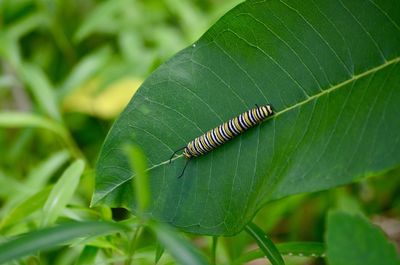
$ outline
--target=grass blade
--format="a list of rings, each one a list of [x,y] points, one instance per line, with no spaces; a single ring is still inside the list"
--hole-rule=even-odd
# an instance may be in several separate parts
[[[37,127],[50,130],[61,136],[63,139],[65,136],[65,130],[61,126],[49,119],[41,117],[41,116],[29,113],[21,112],[0,112],[0,127],[16,128],[27,127]]]
[[[106,222],[75,222],[55,226],[57,227],[47,228],[33,232],[11,239],[4,243],[0,244],[0,264],[9,261],[22,258],[28,255],[36,252],[53,248],[60,245],[64,245],[71,240],[82,237],[97,236],[123,231],[125,227],[119,224]]]
[[[69,153],[65,149],[49,156],[48,158],[33,169],[29,174],[27,178],[26,185],[34,189],[34,191],[43,187],[53,175],[62,166],[67,162],[70,157]]]
[[[262,229],[253,223],[249,223],[245,228],[246,232],[248,232],[256,241],[256,242],[262,251],[271,263],[273,265],[283,265],[285,264],[283,259],[277,248],[270,238],[269,239]]]
[[[43,220],[42,225],[45,226],[55,221],[64,208],[68,203],[72,197],[78,185],[80,177],[84,169],[85,163],[81,160],[77,160],[69,166],[64,172],[53,188],[43,208]]]
[[[74,156],[77,157],[82,157],[81,151],[77,148],[68,131],[62,126],[49,119],[42,117],[38,115],[29,113],[21,112],[8,112],[0,112],[0,127],[13,128],[36,127],[49,130],[53,132],[61,138]]]

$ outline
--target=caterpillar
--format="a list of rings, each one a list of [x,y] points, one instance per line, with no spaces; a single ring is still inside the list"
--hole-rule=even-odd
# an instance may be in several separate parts
[[[175,151],[170,158],[170,162],[177,152],[183,150],[182,154],[187,160],[187,161],[181,174],[178,178],[182,177],[190,159],[207,154],[231,139],[252,127],[260,123],[268,117],[273,115],[273,109],[271,105],[260,106],[256,105],[256,108],[251,109],[207,132],[191,141],[185,146]]]

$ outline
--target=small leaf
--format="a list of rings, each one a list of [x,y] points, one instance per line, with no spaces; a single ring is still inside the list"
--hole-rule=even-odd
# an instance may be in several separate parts
[[[18,224],[22,220],[28,217],[33,213],[42,208],[46,201],[51,191],[51,187],[42,190],[28,197],[8,213],[5,216],[0,223],[0,231],[9,226]]]
[[[36,253],[36,252],[53,248],[60,245],[64,245],[71,240],[82,237],[97,236],[123,231],[127,228],[119,224],[106,222],[74,222],[55,226],[57,227],[47,228],[29,233],[13,238],[6,242],[0,244],[0,264],[9,261],[22,258],[30,254]]]
[[[253,223],[249,223],[245,228],[246,232],[247,232],[253,237],[260,248],[271,263],[273,265],[283,265],[285,264],[283,259],[277,248],[270,238],[265,234],[263,230]]]
[[[84,169],[85,163],[81,160],[77,160],[69,166],[64,172],[53,188],[43,208],[43,218],[42,225],[45,226],[54,222],[63,210],[65,206],[69,203],[78,185],[80,177]]]
[[[326,236],[327,248],[327,258],[330,265],[396,265],[400,264],[400,257],[396,250],[395,245],[387,240],[387,236],[377,227],[372,224],[365,218],[361,216],[347,214],[347,213],[337,211],[328,213],[327,224],[327,232]]]
[[[154,232],[158,239],[179,264],[185,265],[189,264],[192,265],[196,265],[209,264],[206,260],[193,246],[190,242],[180,235],[178,231],[162,223],[153,222],[149,224],[149,228]]]

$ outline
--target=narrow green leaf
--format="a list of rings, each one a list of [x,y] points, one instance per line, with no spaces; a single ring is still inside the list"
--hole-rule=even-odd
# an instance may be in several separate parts
[[[54,132],[63,138],[65,138],[66,131],[59,125],[51,120],[40,116],[35,114],[28,113],[22,112],[0,112],[0,127],[16,128],[21,127],[37,127],[50,130]]]
[[[35,12],[21,17],[16,22],[9,26],[8,27],[8,31],[10,35],[11,36],[17,40],[18,40],[25,35],[29,33],[35,29],[40,26],[44,26],[47,21],[43,15],[43,14],[40,10],[39,12]]]
[[[74,36],[74,40],[77,42],[81,41],[89,35],[95,32],[102,32],[113,33],[117,32],[119,24],[114,18],[116,12],[117,12],[126,5],[126,1],[107,1],[98,4],[94,10],[90,13],[80,25]]]
[[[263,230],[253,223],[249,223],[245,228],[246,232],[253,237],[260,248],[265,255],[271,263],[273,265],[283,265],[285,264],[283,259],[277,248],[273,242],[268,237]]]
[[[64,127],[57,123],[49,119],[40,116],[35,114],[22,112],[5,112],[0,112],[0,127],[15,128],[32,127],[36,127],[49,130],[53,132],[61,138],[74,156],[77,157],[81,157],[82,155],[79,150],[76,146],[69,133]]]
[[[85,163],[81,160],[77,160],[69,166],[64,172],[60,178],[54,186],[43,208],[43,218],[42,225],[45,226],[54,222],[58,217],[65,207],[70,201],[77,187],[82,173],[84,169]]]
[[[51,187],[48,187],[28,197],[18,205],[12,209],[9,213],[7,213],[0,223],[0,231],[9,226],[18,224],[22,220],[28,217],[33,213],[37,211],[42,208],[46,201],[51,191]]]
[[[43,70],[36,65],[32,64],[25,63],[20,66],[21,72],[25,81],[29,86],[35,99],[42,110],[45,113],[50,117],[57,121],[61,121],[61,116],[60,112],[58,108],[58,104],[53,90],[53,86],[48,79]]]
[[[327,258],[330,265],[396,265],[400,264],[400,256],[393,243],[388,241],[387,236],[377,227],[372,224],[365,218],[361,216],[352,215],[342,212],[336,211],[328,213],[327,224],[327,232],[326,236],[327,248]]]
[[[151,222],[149,226],[157,237],[158,239],[178,263],[184,265],[188,264],[195,265],[208,264],[204,256],[199,253],[188,240],[181,236],[178,231],[164,224],[156,222]]]
[[[51,155],[45,160],[38,165],[30,171],[25,184],[31,188],[34,191],[38,190],[48,183],[49,180],[57,170],[67,162],[70,157],[70,155],[66,150],[62,150]]]
[[[139,147],[135,146],[128,146],[125,148],[134,172],[135,172],[135,181],[132,181],[133,188],[135,191],[136,197],[137,203],[138,201],[138,206],[141,211],[146,210],[149,204],[150,200],[150,195],[148,179],[147,168],[147,162],[146,157]]]
[[[393,169],[400,164],[399,117],[400,103],[400,5],[395,1],[317,1],[313,0],[293,1],[268,0],[264,1],[245,1],[227,13],[198,40],[156,70],[143,84],[110,130],[99,157],[96,169],[96,184],[93,203],[104,203],[111,206],[124,206],[136,211],[135,194],[130,181],[135,176],[120,146],[135,141],[147,156],[152,202],[148,209],[149,214],[162,221],[166,221],[188,232],[212,235],[233,235],[242,230],[260,208],[268,202],[291,195],[328,189],[349,183]],[[276,111],[274,116],[207,154],[191,160],[182,178],[177,179],[186,161],[181,153],[170,165],[168,160],[173,152],[204,133],[254,106],[271,103]]]
[[[57,227],[47,228],[32,232],[10,239],[6,242],[0,244],[0,264],[16,259],[19,259],[39,251],[51,249],[60,245],[65,245],[71,240],[82,237],[99,236],[123,231],[127,228],[119,224],[106,222],[74,222],[55,226]]]
[[[288,242],[286,243],[275,244],[277,248],[282,255],[294,256],[305,257],[315,257],[313,258],[321,257],[325,257],[325,246],[323,243],[315,242]],[[234,265],[239,265],[247,263],[251,261],[265,257],[265,255],[262,251],[258,250],[254,250],[241,255],[238,259],[233,262]]]

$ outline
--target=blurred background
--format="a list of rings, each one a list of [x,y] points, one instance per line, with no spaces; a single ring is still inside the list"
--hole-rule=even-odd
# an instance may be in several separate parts
[[[88,164],[77,191],[62,214],[61,220],[125,219],[130,215],[122,209],[112,211],[106,207],[89,208],[94,180],[92,169],[103,141],[112,123],[146,77],[156,68],[177,52],[195,41],[221,16],[241,1],[234,0],[121,0],[97,1],[93,0],[0,0],[0,241],[10,236],[36,229],[44,200],[20,210],[26,198],[46,198],[48,187],[55,183],[72,158],[83,158]],[[269,204],[258,213],[255,220],[276,242],[299,241],[323,241],[325,214],[329,209],[336,208],[351,212],[360,212],[368,216],[378,225],[382,227],[393,241],[400,242],[400,170],[326,192],[295,196]],[[256,246],[246,234],[241,233],[234,237],[220,239],[217,260],[228,264]],[[49,252],[29,260],[26,264],[73,264],[82,251],[82,245]],[[115,256],[123,256],[123,247],[119,250],[120,241],[114,240],[112,244],[107,241],[96,243],[107,250],[103,264],[111,263]],[[145,236],[138,253],[148,253],[152,261],[155,251],[151,236]],[[192,236],[193,242],[207,254],[211,241],[209,237]],[[289,264],[325,264],[323,259],[293,257]],[[268,264],[263,260],[253,264]]]
[[[201,0],[195,1],[183,0],[130,0],[96,1],[10,0],[0,2],[0,50],[1,68],[0,91],[0,106],[1,110],[27,111],[65,124],[90,161],[96,155],[100,145],[112,121],[124,107],[145,78],[160,64],[201,36],[220,16],[237,4],[238,0]],[[23,157],[27,164],[60,148],[51,138],[31,130],[2,135],[1,149],[10,151],[6,156],[2,156],[2,166],[10,165]],[[28,155],[27,150],[33,150],[35,157]],[[30,140],[44,136],[39,142]],[[45,146],[42,141],[49,141]]]

